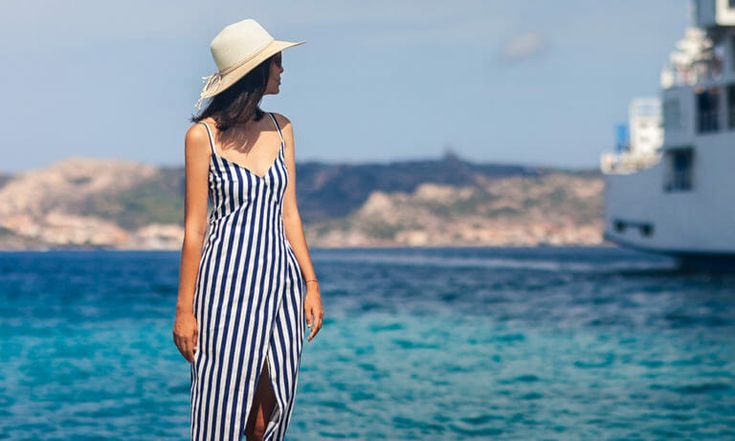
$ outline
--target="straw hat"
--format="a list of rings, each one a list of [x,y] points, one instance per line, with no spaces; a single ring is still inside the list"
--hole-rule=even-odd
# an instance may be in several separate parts
[[[252,19],[246,19],[227,26],[220,31],[211,42],[210,49],[214,60],[218,68],[218,72],[202,77],[205,83],[195,106],[200,110],[203,100],[214,96],[225,90],[245,75],[271,56],[289,47],[305,43],[305,41],[296,42],[276,40],[258,23]]]

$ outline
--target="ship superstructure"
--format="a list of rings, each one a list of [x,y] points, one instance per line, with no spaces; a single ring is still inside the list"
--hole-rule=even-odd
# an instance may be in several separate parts
[[[686,29],[683,38],[677,43],[661,73],[661,89],[659,98],[634,100],[629,111],[630,141],[616,152],[603,155],[601,165],[605,180],[605,238],[619,244],[648,251],[673,255],[686,260],[712,257],[729,259],[735,257],[735,0],[699,0],[693,2],[693,26]]]

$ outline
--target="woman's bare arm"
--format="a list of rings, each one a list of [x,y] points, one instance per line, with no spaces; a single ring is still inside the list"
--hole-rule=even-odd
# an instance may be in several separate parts
[[[193,311],[193,298],[201,251],[207,228],[208,200],[208,175],[210,150],[208,136],[204,127],[200,124],[195,124],[187,130],[185,138],[185,231],[180,261],[178,296],[176,307],[176,319],[174,325],[174,341],[182,354],[188,361],[192,362],[197,338],[197,329]]]
[[[285,150],[284,154],[289,176],[289,181],[284,195],[283,220],[285,232],[288,240],[301,268],[303,277],[306,281],[317,279],[304,234],[303,227],[298,208],[296,196],[296,182],[295,149],[292,123],[284,116],[276,113],[275,115],[281,128],[285,143]],[[307,340],[312,340],[322,326],[323,311],[318,283],[309,282],[306,284],[307,290],[305,305],[306,320],[311,330]]]

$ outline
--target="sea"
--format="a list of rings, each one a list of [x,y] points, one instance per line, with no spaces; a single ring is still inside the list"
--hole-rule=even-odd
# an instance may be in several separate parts
[[[325,319],[317,338],[304,344],[297,395],[286,440],[610,440],[735,439],[735,274],[681,271],[671,259],[610,247],[543,247],[539,248],[467,248],[311,249],[311,254],[320,282]],[[0,440],[184,440],[189,435],[189,365],[171,340],[177,293],[179,251],[95,251],[0,252]]]

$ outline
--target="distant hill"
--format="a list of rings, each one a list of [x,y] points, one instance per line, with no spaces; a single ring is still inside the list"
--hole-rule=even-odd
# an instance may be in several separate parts
[[[299,162],[296,172],[299,207],[310,246],[392,246],[511,245],[602,244],[602,178],[596,170],[565,170],[548,167],[473,163],[448,152],[441,159],[354,164],[328,164],[317,162]],[[0,176],[0,248],[14,249],[29,248],[92,247],[159,249],[178,249],[183,239],[184,167],[159,167],[127,161],[75,157],[58,162],[47,168]]]

